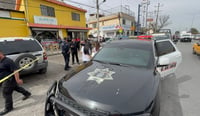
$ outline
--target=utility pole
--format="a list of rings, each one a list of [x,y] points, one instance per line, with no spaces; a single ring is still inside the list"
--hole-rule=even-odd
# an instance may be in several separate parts
[[[99,28],[99,0],[96,0],[97,13],[97,17],[96,15],[97,19],[97,39],[99,42],[99,33],[100,35]]]
[[[140,9],[141,5],[139,3],[138,8],[138,14],[137,27],[137,35],[139,35],[140,27]]]
[[[100,36],[99,27],[99,6],[103,3],[107,1],[105,0],[103,0],[99,5],[99,0],[96,0],[96,2],[97,14],[96,19],[97,17],[97,40],[99,40],[99,34]]]
[[[158,27],[158,20],[160,9],[160,3],[158,3],[157,10],[156,18],[156,22],[155,31],[157,31]]]
[[[145,27],[145,14],[146,8],[145,3],[142,4],[143,8],[143,11],[142,16],[143,14],[142,18],[143,16],[142,20],[143,19],[142,23],[142,27]]]
[[[147,24],[148,14],[148,6],[150,5],[150,1],[148,0],[147,1],[146,14],[146,19],[145,28],[147,29],[148,28]]]

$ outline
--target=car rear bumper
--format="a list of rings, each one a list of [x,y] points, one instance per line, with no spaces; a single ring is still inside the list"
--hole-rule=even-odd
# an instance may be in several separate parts
[[[48,61],[44,61],[41,63],[37,63],[35,67],[31,70],[23,70],[19,73],[22,75],[32,73],[37,72],[42,69],[44,69],[48,67]]]
[[[191,42],[193,40],[190,38],[181,38],[180,41],[183,42]]]

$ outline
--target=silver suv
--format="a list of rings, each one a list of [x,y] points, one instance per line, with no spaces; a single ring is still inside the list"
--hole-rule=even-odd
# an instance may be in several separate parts
[[[0,49],[5,55],[13,60],[19,68],[20,68],[31,62],[37,58],[38,58],[38,60],[21,71],[20,74],[27,74],[35,72],[44,73],[46,73],[48,64],[47,57],[47,56],[43,48],[39,42],[35,39],[30,37],[3,37],[5,38],[0,38]]]

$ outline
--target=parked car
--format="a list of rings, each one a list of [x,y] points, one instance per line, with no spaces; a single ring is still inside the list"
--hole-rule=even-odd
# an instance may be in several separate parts
[[[0,49],[5,55],[13,60],[19,68],[20,68],[31,62],[37,58],[39,60],[30,65],[26,68],[21,71],[20,74],[27,74],[35,72],[44,73],[46,73],[48,64],[47,57],[45,52],[41,45],[36,39],[29,37],[3,37],[5,38],[0,38]]]
[[[47,94],[47,97],[45,105],[45,116],[57,116],[55,115],[64,116],[159,116],[160,108],[160,78],[163,77],[163,78],[170,74],[174,73],[174,72],[181,62],[181,54],[172,41],[168,39],[154,42],[155,41],[149,41],[142,40],[130,39],[128,40],[116,40],[111,42],[103,47],[94,57],[91,61],[76,68],[70,70],[70,72],[59,81],[54,83],[50,88]]]
[[[193,54],[195,54],[200,55],[200,42],[196,42],[198,43],[194,43],[193,46]]]
[[[193,39],[196,40],[200,40],[200,34],[196,34],[196,36],[195,34]]]
[[[191,33],[182,33],[180,36],[180,42],[191,42],[192,41],[192,37]]]

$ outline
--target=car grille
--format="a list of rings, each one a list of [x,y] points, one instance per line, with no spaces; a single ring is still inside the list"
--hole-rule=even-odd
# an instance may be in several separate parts
[[[106,112],[94,111],[86,107],[82,106],[78,104],[72,100],[66,97],[60,93],[58,95],[57,93],[57,98],[67,105],[71,107],[76,110],[77,110],[82,113],[86,115],[87,116],[107,116],[110,114]]]

